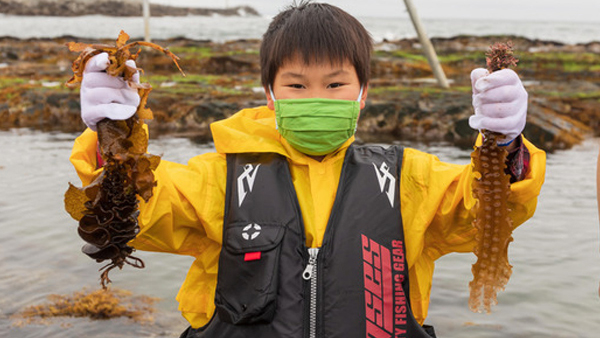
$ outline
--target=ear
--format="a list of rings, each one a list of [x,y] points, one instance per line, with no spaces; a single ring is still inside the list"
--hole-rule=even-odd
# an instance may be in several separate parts
[[[264,88],[265,93],[267,101],[267,105],[270,110],[274,110],[274,102],[271,96],[270,92],[268,88]]]
[[[367,82],[364,86],[363,92],[360,101],[360,107],[361,111],[365,106],[366,104],[366,100],[368,95],[368,84]]]

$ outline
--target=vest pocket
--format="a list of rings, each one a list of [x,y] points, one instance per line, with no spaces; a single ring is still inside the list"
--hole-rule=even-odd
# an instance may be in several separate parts
[[[286,227],[280,224],[250,223],[230,223],[225,231],[224,243],[219,260],[218,279],[215,297],[216,310],[221,321],[233,324],[246,324],[270,322],[273,318],[277,304],[278,278],[281,243]]]

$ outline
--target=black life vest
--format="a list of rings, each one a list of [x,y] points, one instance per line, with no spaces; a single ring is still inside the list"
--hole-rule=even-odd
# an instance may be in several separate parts
[[[227,154],[228,168],[223,243],[219,261],[218,281],[215,299],[216,313],[207,325],[198,329],[188,328],[181,337],[273,338],[282,337],[370,337],[374,338],[395,337],[432,338],[432,327],[429,335],[415,320],[410,309],[408,276],[398,190],[403,151],[401,147],[351,146],[347,151],[333,208],[321,249],[308,249],[305,245],[305,233],[300,209],[286,158],[275,154]]]

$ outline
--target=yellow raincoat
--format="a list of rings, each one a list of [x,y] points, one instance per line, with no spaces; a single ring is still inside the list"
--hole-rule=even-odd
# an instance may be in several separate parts
[[[215,311],[214,296],[216,286],[219,254],[221,249],[226,177],[226,152],[274,152],[287,157],[305,224],[307,247],[320,247],[334,200],[345,152],[354,139],[348,140],[342,147],[319,162],[295,150],[279,134],[275,128],[275,113],[264,106],[241,111],[230,118],[214,123],[211,127],[217,152],[200,155],[193,158],[185,165],[162,160],[156,171],[157,186],[149,203],[141,202],[139,216],[141,232],[130,244],[137,249],[190,255],[196,257],[178,294],[179,310],[195,329],[207,323]],[[471,191],[473,177],[470,165],[458,165],[440,162],[435,156],[408,148],[404,153],[400,184],[402,214],[405,236],[410,285],[410,298],[415,318],[421,325],[427,315],[435,259],[451,252],[471,252],[475,245],[472,209],[475,203]],[[514,224],[518,226],[533,215],[545,173],[545,153],[523,139],[531,155],[529,173],[525,179],[511,185],[510,205]],[[75,142],[71,159],[84,185],[88,184],[100,173],[96,166],[96,134],[88,129]]]

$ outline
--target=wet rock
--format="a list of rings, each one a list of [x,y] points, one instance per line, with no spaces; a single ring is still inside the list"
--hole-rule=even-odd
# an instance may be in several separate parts
[[[258,73],[260,70],[257,62],[254,62],[230,56],[213,56],[208,58],[201,66],[205,73],[218,74],[220,75],[225,74],[237,74],[242,73],[253,72]]]
[[[437,87],[427,63],[416,48],[417,40],[386,41],[379,45],[372,61],[372,72],[367,103],[359,121],[358,137],[366,142],[392,142],[396,140],[415,140],[427,142],[447,142],[470,149],[477,134],[467,124],[472,113],[469,72],[484,62],[483,52],[495,38],[475,37],[457,37],[448,39],[433,39],[443,57],[456,52],[442,64],[452,87],[445,91]],[[152,137],[167,134],[188,137],[200,142],[211,141],[209,123],[231,116],[240,109],[266,104],[260,81],[258,51],[260,40],[240,40],[221,43],[180,39],[156,41],[159,45],[168,46],[180,56],[182,66],[189,76],[183,79],[163,53],[143,52],[138,60],[151,82],[154,77],[160,79],[153,82],[154,89],[149,97],[148,106],[153,110],[155,119],[148,122]],[[600,83],[596,59],[592,51],[600,45],[596,43],[570,46],[548,41],[540,41],[517,38],[515,44],[526,50],[547,50],[528,57],[517,71],[523,80],[530,97],[529,113],[525,136],[546,150],[565,149],[600,131]],[[22,40],[0,36],[0,55],[6,55],[0,68],[0,128],[27,127],[46,130],[81,131],[85,127],[80,120],[79,89],[68,89],[62,85],[71,75],[70,62],[76,57],[63,46],[68,41],[92,42],[72,37]]]

